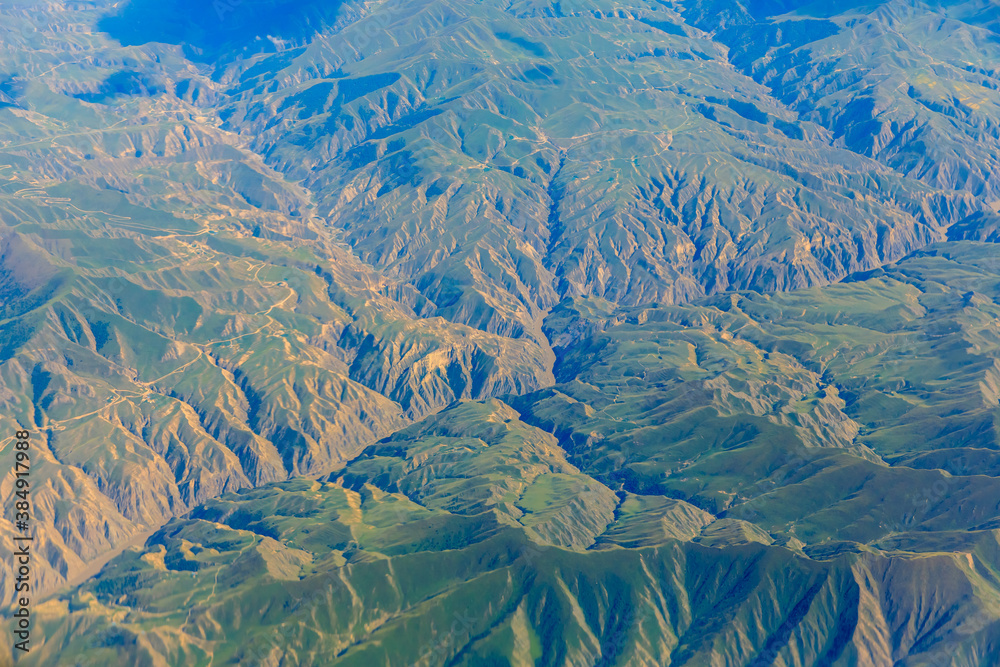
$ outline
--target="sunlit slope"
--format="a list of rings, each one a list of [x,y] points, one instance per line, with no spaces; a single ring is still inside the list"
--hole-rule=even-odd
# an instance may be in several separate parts
[[[722,614],[723,589],[687,621],[666,622],[618,650],[609,608],[564,598],[556,565],[538,566],[550,582],[500,635],[492,619],[456,659],[476,664],[514,644],[508,662],[656,664],[664,654],[695,665],[716,647],[730,647],[732,664],[767,664],[773,647],[786,664],[929,662],[916,654],[937,651],[961,664],[988,664],[993,601],[997,450],[996,245],[955,241],[997,241],[996,18],[987,3],[856,3],[456,2],[422,0],[357,3],[252,0],[224,5],[136,0],[126,3],[4,3],[0,12],[0,423],[32,429],[38,583],[49,592],[143,533],[222,494],[305,474],[335,482],[330,502],[353,503],[370,489],[407,496],[424,518],[409,530],[380,517],[368,519],[362,558],[455,551],[481,569],[440,574],[438,592],[460,588],[500,568],[501,538],[536,543],[636,605],[663,590],[695,598],[702,589],[655,572],[641,586],[612,583],[616,567],[590,564],[614,551],[694,554],[708,576],[740,556],[708,549],[750,548],[781,562],[752,570],[753,593],[779,606]],[[324,624],[328,644],[300,635],[299,662],[352,647],[358,659],[410,665],[424,653],[381,654],[380,615],[348,631]],[[229,659],[239,648],[171,619],[147,618],[167,638],[146,648],[170,663],[185,664],[195,649]],[[858,583],[824,591],[825,620],[802,620],[808,594],[774,592],[784,570],[801,566]],[[330,550],[318,542],[293,553],[271,544],[266,576],[289,577]],[[550,598],[586,622],[567,634],[543,621]],[[50,637],[44,660],[78,641],[95,617]],[[223,538],[217,553],[170,542],[170,553],[236,559]],[[232,610],[256,582],[234,562]],[[392,618],[410,623],[424,597],[399,596]],[[915,611],[953,608],[955,616],[941,624]],[[243,623],[231,614],[220,621],[219,637]],[[272,540],[316,529],[303,520]],[[447,410],[456,400],[504,400]],[[167,587],[144,593],[147,605],[167,595]],[[131,551],[108,572],[137,565]],[[897,266],[880,267],[946,238]]]
[[[395,439],[374,447],[335,484],[299,481],[226,496],[165,527],[140,550],[126,552],[94,582],[40,609],[46,643],[27,663],[68,658],[83,665],[125,661],[131,664],[387,664],[391,665],[498,664],[747,665],[779,659],[786,665],[926,664],[949,655],[953,665],[979,665],[989,659],[997,595],[984,576],[995,563],[996,537],[992,531],[934,536],[962,552],[906,553],[871,548],[808,558],[748,522],[710,516],[682,502],[614,492],[570,467],[549,436],[521,422],[510,408],[497,402],[457,406],[410,430],[406,445]],[[615,516],[604,519],[601,547],[556,546],[533,531],[532,489],[540,485],[557,490],[550,500],[580,508],[603,494],[618,504]],[[385,474],[367,475],[372,460],[395,458],[430,487],[472,490],[471,479],[491,486],[488,474],[468,478],[485,455],[493,471],[502,456],[510,473],[494,501],[444,510],[437,491],[423,496]],[[558,524],[565,530],[592,530],[593,511],[564,511]],[[536,442],[514,454],[503,441]],[[521,516],[516,520],[503,505],[506,494]],[[557,484],[567,473],[578,478],[573,484]]]
[[[18,424],[33,431],[39,585],[47,591],[82,571],[86,563],[200,501],[228,491],[297,474],[331,470],[376,438],[458,399],[526,391],[548,383],[549,353],[532,339],[512,340],[429,316],[427,301],[411,286],[376,273],[337,242],[310,206],[310,194],[265,166],[239,139],[181,96],[166,95],[152,83],[123,82],[99,102],[88,86],[114,77],[123,51],[95,34],[62,41],[51,27],[16,34],[4,61],[29,73],[55,68],[64,78],[31,77],[9,85],[11,104],[0,112],[5,141],[0,163],[0,414],[11,430]],[[108,68],[86,67],[70,57],[79,49]],[[35,50],[17,50],[17,38]],[[4,591],[13,586],[3,571]]]
[[[690,24],[714,34],[716,40],[730,47],[730,60],[738,70],[753,77],[802,119],[820,124],[830,131],[834,144],[874,158],[898,171],[934,186],[968,191],[995,205],[1000,201],[1000,123],[1000,81],[997,66],[1000,50],[997,37],[1000,26],[995,5],[988,2],[941,2],[915,3],[900,1],[829,3],[803,1],[730,3],[723,0],[698,0],[683,3],[680,12]]]
[[[40,568],[41,581],[50,583],[122,540],[135,527],[156,525],[177,512],[226,490],[337,466],[367,443],[454,399],[537,388],[544,374],[538,348],[437,320],[417,326],[413,311],[380,292],[378,278],[347,256],[329,256],[247,236],[207,233],[178,218],[173,229],[142,230],[141,210],[128,217],[85,214],[69,199],[18,205],[22,222],[9,226],[1,268],[5,293],[17,296],[0,321],[4,344],[0,368],[4,423],[19,424],[35,432],[35,517],[54,572]]]
[[[992,244],[939,244],[893,266],[831,286],[783,294],[740,293],[677,306],[612,311],[598,300],[579,300],[553,313],[547,325],[580,332],[575,345],[560,347],[554,388],[507,399],[456,404],[373,444],[325,480],[283,483],[210,501],[113,562],[92,582],[44,607],[46,646],[34,659],[63,654],[86,665],[118,660],[173,664],[435,664],[742,665],[985,665],[996,659],[998,535],[996,348],[999,344],[1000,264]]]
[[[974,529],[989,526],[998,505],[994,480],[997,446],[997,288],[1000,286],[1000,264],[993,244],[936,245],[899,264],[839,285],[770,296],[741,292],[694,305],[620,312],[616,324],[569,347],[556,366],[557,385],[544,391],[510,400],[525,420],[557,434],[572,462],[618,491],[658,493],[685,500],[714,514],[750,518],[770,532],[781,531],[809,545],[830,539],[869,543],[908,529]],[[584,304],[559,312],[562,317],[589,319],[598,329],[615,324],[606,315]]]
[[[567,296],[596,295],[622,303],[676,302],[731,288],[786,289],[821,284],[896,258],[941,236],[943,229],[981,206],[962,186],[925,184],[842,147],[830,131],[771,96],[768,89],[732,67],[726,49],[658,3],[636,3],[625,10],[595,1],[577,7],[439,3],[379,4],[347,30],[322,35],[305,48],[262,57],[243,72],[231,68],[232,126],[254,128],[254,148],[268,163],[319,193],[318,203],[364,260],[417,286],[446,317],[492,331],[520,336],[536,312]]]

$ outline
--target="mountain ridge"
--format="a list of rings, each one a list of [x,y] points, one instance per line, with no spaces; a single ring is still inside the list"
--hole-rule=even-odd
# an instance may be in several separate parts
[[[452,2],[448,0],[325,3],[261,0],[206,3],[4,3],[0,64],[0,422],[33,431],[38,584],[47,596],[42,656],[175,664],[237,659],[241,650],[209,627],[240,622],[242,565],[249,581],[302,582],[320,562],[363,611],[351,567],[394,567],[395,559],[472,558],[463,571],[513,605],[463,639],[420,655],[406,628],[450,628],[447,576],[433,602],[398,593],[414,581],[393,580],[400,606],[316,641],[303,636],[255,657],[261,664],[310,664],[329,652],[344,661],[493,660],[498,664],[655,664],[665,654],[681,664],[715,656],[725,664],[933,664],[972,665],[991,658],[996,606],[992,517],[997,421],[996,319],[1000,25],[985,3],[646,2]],[[344,513],[374,511],[373,523],[349,519],[375,541],[351,549],[294,546],[311,527],[291,521],[287,533],[199,518],[286,492],[318,504],[303,476]],[[638,621],[629,611],[656,599],[652,588],[622,580],[605,552],[626,553],[636,577],[662,583],[687,602],[716,584],[747,594],[729,617],[743,624],[729,635],[709,608]],[[907,613],[968,590],[961,618],[936,619],[959,634],[919,637]],[[212,592],[186,619],[146,614],[192,572],[191,596]],[[515,542],[548,558],[519,567],[520,598],[497,563]],[[113,559],[93,580],[53,595],[95,561],[155,527],[153,538]],[[785,598],[774,561],[812,572]],[[726,581],[713,568],[744,558],[751,589]],[[915,584],[921,570],[954,583],[942,597]],[[673,573],[687,558],[715,563],[684,581]],[[580,619],[565,635],[543,622],[549,607],[561,619]],[[235,586],[222,610],[215,608],[221,575]],[[905,595],[914,607],[893,613],[882,596]],[[398,654],[383,645],[382,627],[403,636]],[[100,647],[80,640],[92,626],[108,630]],[[485,433],[480,419],[526,435]],[[400,505],[410,528],[382,520]],[[11,569],[3,565],[0,589],[12,591]],[[547,577],[543,595],[529,590],[534,576]]]

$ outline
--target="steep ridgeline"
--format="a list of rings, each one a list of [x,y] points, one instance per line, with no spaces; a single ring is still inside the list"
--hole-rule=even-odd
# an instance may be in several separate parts
[[[548,326],[574,321],[593,330],[556,366],[558,385],[522,396],[456,404],[373,444],[326,480],[284,482],[211,500],[113,561],[95,580],[45,604],[39,612],[47,643],[23,664],[44,665],[58,657],[87,665],[613,665],[630,666],[885,665],[970,667],[997,664],[1000,635],[1000,493],[997,424],[1000,417],[1000,260],[988,243],[936,245],[899,264],[839,285],[774,295],[746,292],[670,307],[625,309],[603,318],[601,301],[577,300],[553,314]]]
[[[195,11],[192,22],[169,21],[171,11],[186,12],[186,6],[142,1],[100,24],[111,36],[149,51],[157,41],[182,45],[194,62],[210,62],[203,79],[185,79],[181,91],[220,117],[268,166],[314,193],[316,209],[365,262],[417,288],[441,317],[501,335],[520,337],[533,330],[537,315],[566,296],[597,295],[620,303],[678,302],[732,288],[787,289],[822,284],[901,256],[944,235],[945,228],[992,203],[997,105],[988,74],[964,73],[978,82],[956,147],[938,139],[955,122],[949,109],[931,99],[909,120],[879,116],[893,98],[883,70],[918,83],[906,50],[892,63],[845,27],[860,22],[854,11],[821,20],[802,16],[768,18],[764,10],[732,14],[717,7],[637,2],[625,8],[616,3],[461,3],[394,0],[357,6],[346,4],[330,17],[294,3],[246,2],[226,12]],[[871,58],[871,63],[817,61],[811,75],[848,70],[837,97],[817,83],[802,87],[775,53],[800,61],[817,52],[803,46],[826,36],[841,54],[839,39],[856,46],[853,59]],[[986,29],[955,19],[936,29],[935,42],[958,67],[957,37]],[[858,142],[899,125],[910,132],[875,149]],[[886,155],[918,152],[932,142],[941,153],[926,152],[919,168]],[[912,32],[939,18],[933,9],[910,9]],[[866,9],[865,26],[897,17],[890,6]],[[254,22],[276,6],[289,11],[278,25]],[[1000,55],[995,43],[985,39],[986,49],[974,51],[978,63]],[[885,88],[876,105],[854,88]],[[767,34],[742,46],[732,39]],[[778,91],[774,70],[787,73]],[[315,32],[306,44],[294,35]]]
[[[987,3],[838,3],[739,3],[584,0],[580,2],[234,0],[97,2],[0,5],[0,457],[9,455],[17,425],[33,430],[37,584],[51,592],[139,535],[226,493],[269,484],[261,495],[313,493],[299,475],[330,478],[310,503],[334,503],[352,530],[380,535],[391,527],[367,493],[404,494],[442,525],[362,545],[343,558],[389,564],[416,540],[434,552],[475,546],[478,571],[442,571],[439,593],[466,575],[507,577],[490,536],[550,545],[552,557],[586,558],[609,545],[653,549],[671,559],[737,538],[792,548],[755,572],[762,596],[788,561],[831,577],[860,577],[855,564],[815,565],[813,546],[833,535],[895,568],[904,546],[885,546],[874,499],[887,490],[968,477],[970,501],[933,501],[934,517],[987,531],[991,518],[961,514],[990,503],[995,463],[993,348],[985,319],[993,292],[990,245],[949,244],[904,265],[916,273],[858,277],[941,240],[997,242],[999,29]],[[107,572],[149,567],[150,574],[51,603],[80,613],[38,660],[71,646],[115,604],[179,609],[171,573],[183,570],[227,636],[242,608],[211,609],[223,571],[242,581],[241,557],[259,552],[171,535],[205,526],[177,522]],[[429,492],[436,469],[413,475],[406,457],[428,425],[447,433],[457,400],[482,403],[531,435],[534,461],[515,446],[469,463],[456,487]],[[563,574],[528,607],[496,608],[527,655],[590,664],[610,655],[602,630],[607,602],[565,602],[574,618],[589,617],[574,637],[537,625]],[[239,656],[185,617],[154,617],[141,622],[162,629],[155,645],[127,639],[125,647],[178,665],[197,655]],[[269,539],[266,572],[333,571],[359,596],[327,536],[300,548],[258,526],[224,524],[219,513],[211,530],[258,531]],[[723,622],[708,605],[629,648],[648,657],[673,652],[694,664]],[[987,533],[976,533],[976,559],[942,536],[939,548],[992,610]],[[384,650],[367,642],[390,608],[358,598],[366,611],[314,650]],[[783,621],[731,629],[758,659],[790,638],[804,598],[794,598]],[[783,466],[797,468],[809,500],[837,510],[767,499],[758,482]],[[890,625],[907,614],[878,606],[896,591],[854,593],[829,601]],[[817,462],[803,468],[774,445],[806,447]],[[976,472],[942,474],[958,445]],[[884,655],[951,648],[920,637]],[[430,596],[402,591],[399,579],[395,615]],[[146,553],[159,543],[206,569]],[[752,519],[725,516],[735,502],[753,507]],[[2,562],[0,589],[11,599],[10,563]],[[677,579],[675,593],[696,596],[694,579]],[[927,330],[926,350],[898,346]],[[380,660],[403,665],[420,657],[404,652]],[[12,531],[0,524],[0,547],[10,549]],[[657,336],[666,351],[637,352]],[[849,651],[838,629],[826,645]],[[506,481],[505,465],[532,464]],[[898,374],[871,380],[881,364]],[[234,606],[248,592],[224,591]],[[866,496],[854,475],[873,481]]]
[[[41,590],[51,590],[83,570],[86,563],[174,515],[220,493],[296,475],[330,471],[380,437],[457,399],[527,391],[551,383],[551,354],[544,340],[506,338],[433,316],[433,307],[416,289],[359,261],[316,214],[309,193],[266,166],[213,116],[173,93],[186,61],[163,57],[160,74],[124,79],[113,71],[151,65],[149,53],[122,49],[93,33],[70,39],[54,28],[71,19],[96,21],[105,10],[31,15],[6,7],[16,21],[36,26],[6,40],[3,67],[25,73],[7,86],[10,101],[0,111],[0,416],[4,434],[31,428],[37,448],[32,475],[37,552],[35,575]],[[0,590],[11,597],[10,562],[0,567]],[[10,523],[3,523],[0,544],[12,548]],[[4,455],[14,440],[3,435]]]
[[[817,117],[808,117],[733,65],[728,49],[660,3],[525,3],[379,2],[346,29],[321,34],[310,44],[225,68],[226,127],[254,133],[252,147],[268,164],[316,193],[317,205],[365,262],[415,286],[447,319],[505,335],[522,336],[538,312],[569,296],[596,295],[618,303],[673,303],[728,289],[782,290],[822,284],[901,256],[943,235],[944,228],[982,207],[981,191],[961,183],[911,177],[846,144]],[[982,111],[996,121],[996,106]]]
[[[729,59],[737,70],[751,77],[802,119],[820,124],[832,134],[833,144],[869,157],[936,188],[967,191],[995,207],[1000,203],[1000,58],[1000,17],[993,2],[943,2],[915,3],[896,0],[872,2],[823,3],[794,0],[733,3],[722,0],[697,0],[685,3],[679,11],[692,25],[712,33],[717,41],[729,47]]]

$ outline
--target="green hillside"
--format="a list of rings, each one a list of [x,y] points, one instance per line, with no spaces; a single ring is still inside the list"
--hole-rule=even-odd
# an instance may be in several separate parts
[[[26,665],[601,665],[963,667],[1000,664],[1000,328],[1000,12],[982,0],[817,3],[800,0],[486,0],[25,2],[0,2],[0,457],[12,461],[15,430],[31,430],[36,628]],[[1,560],[2,614],[14,596],[12,561]],[[1,482],[5,518],[13,519],[13,484]],[[13,551],[14,523],[2,521],[0,547]]]
[[[587,320],[595,329],[558,358],[555,386],[502,401],[461,402],[377,442],[327,478],[279,483],[209,501],[113,561],[96,579],[44,605],[45,649],[26,665],[70,655],[81,664],[337,664],[878,665],[990,665],[1000,616],[995,475],[1000,264],[987,243],[935,245],[900,263],[837,285],[783,294],[739,293],[678,306],[625,309],[599,320],[588,302],[569,303],[554,317]]]

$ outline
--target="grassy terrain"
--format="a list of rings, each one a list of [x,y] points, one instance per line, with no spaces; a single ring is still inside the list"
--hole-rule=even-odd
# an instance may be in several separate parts
[[[115,560],[96,579],[44,605],[45,647],[36,662],[67,655],[80,663],[189,664],[506,664],[723,665],[989,664],[1000,617],[996,524],[1000,516],[992,461],[997,450],[994,366],[1000,298],[1000,267],[989,244],[965,242],[932,246],[905,261],[837,285],[783,294],[737,293],[684,305],[608,310],[580,299],[552,314],[553,323],[590,318],[591,335],[560,351],[555,387],[506,399],[459,403],[380,440],[326,479],[286,482],[212,499]]]
[[[26,664],[749,665],[983,665],[997,662],[997,514],[1000,276],[998,253],[1000,118],[998,17],[985,3],[628,1],[524,2],[246,0],[230,3],[100,2],[0,5],[0,419],[4,433],[31,429],[40,645]],[[90,566],[132,544],[94,579],[77,585]],[[0,565],[0,590],[12,598],[10,562]],[[11,454],[14,440],[0,434],[0,457]],[[3,523],[0,544],[10,550],[13,528]],[[11,485],[0,487],[9,514]]]

